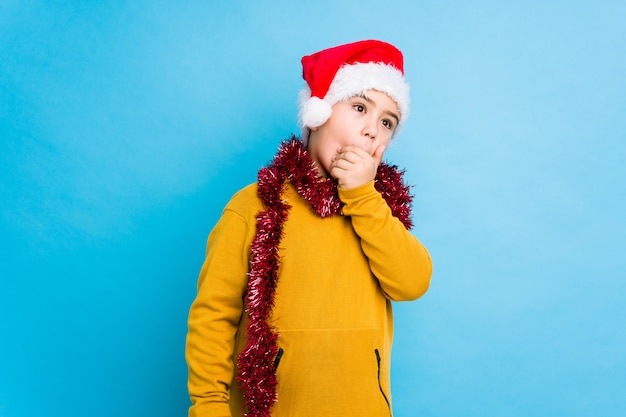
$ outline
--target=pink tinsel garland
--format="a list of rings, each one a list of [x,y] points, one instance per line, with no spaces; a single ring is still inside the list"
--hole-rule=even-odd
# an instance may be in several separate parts
[[[273,308],[279,262],[279,249],[284,223],[287,219],[290,207],[281,197],[288,179],[299,193],[310,204],[313,211],[322,218],[341,213],[343,205],[337,194],[336,180],[320,178],[310,156],[301,141],[293,137],[282,143],[276,156],[270,165],[261,169],[258,174],[258,195],[266,209],[257,215],[257,231],[251,246],[251,261],[246,299],[246,310],[250,320],[247,329],[247,345],[238,358],[238,380],[246,397],[247,417],[270,417],[271,407],[277,399],[277,384],[274,361],[278,351],[277,342],[278,334],[267,322]],[[411,214],[412,195],[402,179],[403,173],[397,167],[380,163],[375,181],[375,187],[381,194],[391,209],[393,215],[399,219],[408,230],[412,227]]]

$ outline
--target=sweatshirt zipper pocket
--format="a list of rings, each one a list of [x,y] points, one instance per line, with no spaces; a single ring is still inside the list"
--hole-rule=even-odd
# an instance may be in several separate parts
[[[284,350],[281,348],[279,348],[276,356],[274,361],[273,368],[274,372],[276,371],[278,367],[282,357],[284,353]]]
[[[377,363],[378,373],[377,377],[378,381],[379,389],[389,409],[391,410],[391,406],[390,405],[389,400],[383,389],[381,382],[380,376],[381,368],[381,357],[378,349],[375,349],[374,352],[376,357]]]

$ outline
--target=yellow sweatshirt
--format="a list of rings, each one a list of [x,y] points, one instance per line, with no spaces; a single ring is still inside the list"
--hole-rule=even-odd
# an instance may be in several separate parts
[[[323,219],[315,215],[291,185],[287,186],[284,196],[291,208],[280,247],[281,264],[271,323],[279,332],[278,346],[282,354],[277,367],[278,399],[271,412],[274,417],[387,417],[391,416],[390,359],[393,330],[392,301],[414,300],[425,293],[429,285],[432,267],[428,252],[391,212],[385,201],[371,182],[356,189],[339,190],[339,197],[344,202],[343,215]],[[246,318],[244,304],[251,243],[256,231],[256,214],[264,208],[257,196],[257,185],[252,184],[234,195],[208,238],[206,259],[200,273],[197,296],[190,309],[186,356],[189,368],[190,417],[237,417],[243,414],[243,397],[235,379],[237,357],[246,344]]]

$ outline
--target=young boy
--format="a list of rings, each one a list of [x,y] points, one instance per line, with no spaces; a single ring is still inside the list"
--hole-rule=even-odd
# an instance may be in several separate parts
[[[197,297],[190,309],[186,356],[189,368],[190,416],[206,417],[267,416],[280,417],[391,416],[390,364],[393,324],[391,301],[414,300],[426,292],[431,277],[431,259],[422,244],[409,232],[411,197],[398,169],[381,162],[385,148],[408,116],[409,88],[404,79],[402,54],[392,44],[369,40],[338,46],[302,58],[304,80],[308,83],[300,94],[301,141],[296,138],[283,142],[272,163],[259,171],[258,181],[235,194],[208,238],[206,259],[200,274]]]

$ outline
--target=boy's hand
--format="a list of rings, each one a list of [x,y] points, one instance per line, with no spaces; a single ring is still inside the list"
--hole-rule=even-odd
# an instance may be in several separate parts
[[[369,182],[374,180],[379,165],[382,159],[385,150],[385,146],[381,145],[377,147],[371,155],[360,147],[355,145],[349,145],[338,149],[331,164],[330,174],[338,180],[338,186],[343,189],[349,189],[356,188]]]

